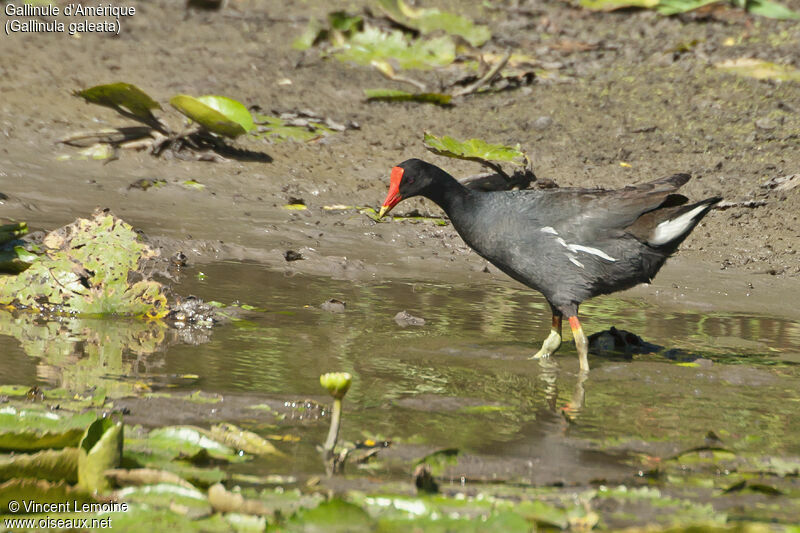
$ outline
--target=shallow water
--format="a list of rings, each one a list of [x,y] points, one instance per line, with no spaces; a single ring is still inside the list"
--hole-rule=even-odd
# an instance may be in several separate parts
[[[404,281],[357,283],[279,273],[252,264],[226,263],[203,266],[204,278],[189,270],[176,292],[229,303],[236,301],[266,310],[247,313],[247,320],[218,327],[200,345],[180,343],[173,333],[155,325],[107,321],[26,322],[5,317],[0,324],[0,382],[68,387],[76,391],[103,382],[112,396],[144,382],[151,391],[202,391],[236,399],[245,406],[236,421],[257,431],[291,433],[302,438],[292,446],[294,461],[264,467],[284,473],[311,474],[321,469],[314,448],[328,428],[325,410],[302,405],[306,397],[326,405],[328,401],[319,384],[319,374],[329,371],[350,371],[355,379],[346,399],[342,438],[353,442],[370,436],[402,443],[421,453],[453,447],[472,455],[458,466],[470,478],[522,481],[536,484],[581,483],[630,475],[632,454],[669,455],[702,443],[710,430],[735,452],[783,456],[800,455],[800,424],[796,415],[800,386],[800,323],[769,317],[722,313],[666,312],[642,302],[608,297],[589,302],[580,309],[587,334],[613,326],[630,331],[670,351],[627,358],[590,355],[591,373],[585,382],[579,379],[577,357],[567,329],[562,350],[547,362],[529,360],[549,327],[548,306],[540,295],[513,284],[449,285]],[[288,405],[289,416],[276,417],[245,409],[270,400]],[[133,412],[152,426],[170,422],[173,412],[153,406],[150,412]],[[402,309],[426,320],[425,326],[400,327],[392,317]],[[344,314],[325,311],[318,306],[331,297],[347,302]]]

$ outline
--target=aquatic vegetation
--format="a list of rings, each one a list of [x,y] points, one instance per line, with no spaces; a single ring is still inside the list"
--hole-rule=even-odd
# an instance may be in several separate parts
[[[132,280],[132,275],[146,261],[155,257],[156,252],[143,243],[132,227],[109,212],[97,210],[90,219],[79,219],[71,224],[47,234],[42,241],[41,253],[26,270],[16,275],[0,277],[0,305],[8,309],[24,309],[43,314],[75,314],[85,316],[144,316],[152,318],[163,318],[169,311],[163,286],[157,281],[146,279]]]

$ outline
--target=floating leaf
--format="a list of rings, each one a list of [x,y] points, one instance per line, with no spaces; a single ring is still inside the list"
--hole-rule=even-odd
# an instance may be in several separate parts
[[[497,144],[491,144],[479,139],[471,139],[462,142],[448,136],[437,137],[425,131],[424,136],[424,145],[430,151],[438,155],[474,161],[500,161],[522,166],[523,164],[519,159],[527,161],[527,155],[521,151],[519,143],[513,147]]]
[[[0,249],[0,272],[13,274],[17,274],[27,269],[39,256],[30,252],[23,246],[14,246],[9,249]]]
[[[0,304],[9,304],[42,312],[68,312],[89,315],[119,315],[161,317],[168,312],[163,286],[156,281],[144,280],[129,283],[129,274],[139,268],[140,261],[154,257],[157,253],[139,241],[139,237],[128,224],[109,213],[98,210],[91,219],[79,219],[69,225],[49,233],[43,240],[45,252],[25,271],[15,276],[0,277]]]
[[[247,500],[240,494],[227,491],[221,483],[217,483],[209,488],[208,497],[210,503],[215,511],[223,513],[239,513],[251,515],[258,515],[271,514],[271,511],[265,507],[262,503],[256,500]]]
[[[25,479],[12,479],[0,485],[0,515],[9,513],[8,504],[13,500],[18,504],[18,508],[14,510],[14,514],[26,514],[36,511],[31,507],[29,511],[28,505],[36,503],[47,504],[69,503],[71,509],[86,503],[95,503],[93,498],[84,490],[77,487],[72,487],[65,482],[51,483],[45,480]]]
[[[246,460],[245,456],[237,454],[232,448],[213,439],[202,429],[188,426],[169,426],[152,430],[145,439],[130,439],[126,445],[134,449],[155,451],[174,458],[181,456],[188,457],[195,456],[198,452],[205,451],[209,457],[234,462],[240,462]]]
[[[469,19],[453,13],[443,12],[435,8],[421,9],[415,9],[409,6],[402,0],[379,0],[379,5],[392,20],[404,26],[417,30],[424,35],[441,30],[452,35],[457,35],[463,38],[473,46],[477,47],[483,45],[491,38],[491,32],[487,26],[476,25]]]
[[[752,58],[737,58],[739,59],[728,60],[715,64],[715,67],[724,71],[742,76],[751,77],[757,79],[769,79],[779,81],[800,81],[800,70],[788,65],[781,65]]]
[[[402,90],[382,89],[367,89],[363,92],[369,101],[384,101],[393,102],[412,101],[426,103],[430,103],[442,106],[449,105],[452,98],[451,95],[440,93],[410,93]]]
[[[71,483],[76,483],[78,478],[78,448],[70,447],[59,450],[45,450],[32,454],[0,455],[0,479],[4,480],[17,477],[37,478],[55,482],[64,481]]]
[[[78,448],[79,453],[78,462],[78,485],[92,493],[106,493],[110,488],[110,484],[104,474],[105,471],[119,466],[122,457],[123,441],[123,423],[114,421],[111,417],[99,418],[88,427]]]
[[[284,455],[279,451],[269,441],[252,432],[244,430],[230,423],[226,423],[213,426],[211,426],[210,435],[220,442],[249,454],[258,455]]]
[[[400,68],[426,70],[451,64],[455,59],[455,45],[452,39],[446,35],[438,38],[427,40],[410,40],[403,32],[398,30],[387,32],[375,27],[370,26],[359,32],[343,43],[340,49],[334,54],[336,58],[342,61],[350,61],[363,65],[369,65],[374,61],[390,60]]]
[[[288,522],[288,531],[323,531],[333,533],[347,533],[370,532],[375,530],[375,525],[369,515],[359,506],[337,499],[322,503],[311,509],[301,511]]]
[[[284,209],[296,211],[307,210],[307,206],[305,204],[295,203],[293,204],[287,204],[283,205]]]
[[[248,121],[243,115],[240,108],[231,115],[227,114],[208,103],[208,98],[219,99],[224,97],[206,97],[206,101],[186,95],[177,95],[170,99],[170,104],[180,112],[209,131],[224,136],[234,138],[248,131]],[[243,105],[236,102],[242,108],[249,118],[249,129],[252,129],[252,118],[247,110]],[[226,108],[223,104],[216,107]]]
[[[121,82],[111,84],[99,85],[74,93],[89,102],[119,110],[125,111],[144,122],[150,124],[154,119],[151,109],[161,109],[161,106],[139,88],[132,84]]]
[[[50,411],[27,409],[18,409],[12,406],[0,407],[0,449],[24,451],[77,446],[87,426],[96,419],[95,413],[88,413],[72,416],[54,413]]]
[[[144,504],[154,508],[167,508],[191,518],[197,518],[210,515],[212,510],[205,493],[193,487],[180,484],[160,483],[158,484],[123,488],[115,492],[115,498],[128,502]]]

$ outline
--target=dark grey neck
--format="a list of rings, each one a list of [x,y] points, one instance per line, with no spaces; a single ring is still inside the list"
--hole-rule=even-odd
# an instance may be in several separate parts
[[[440,171],[435,180],[436,187],[423,192],[422,195],[433,201],[443,209],[451,219],[460,214],[466,213],[467,205],[472,198],[473,193],[450,175],[443,171]]]

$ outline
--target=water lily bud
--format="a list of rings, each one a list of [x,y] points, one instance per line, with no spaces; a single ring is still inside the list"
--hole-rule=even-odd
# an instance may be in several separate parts
[[[320,382],[322,386],[326,388],[331,395],[336,399],[342,399],[350,388],[352,378],[351,374],[344,372],[335,372],[333,373],[327,373],[320,376]]]

